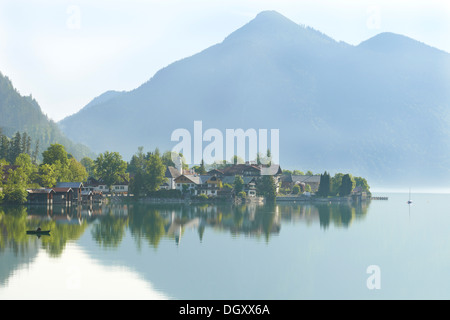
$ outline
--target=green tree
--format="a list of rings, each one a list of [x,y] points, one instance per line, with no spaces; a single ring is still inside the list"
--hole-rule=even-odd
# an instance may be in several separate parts
[[[238,193],[238,196],[243,199],[244,199],[248,196],[247,195],[245,191],[242,191]]]
[[[3,135],[3,133],[0,137],[0,159],[5,159],[5,160],[9,159],[9,151],[10,145],[9,147],[10,142],[6,135]]]
[[[57,172],[55,172],[54,167],[54,165],[44,164],[42,164],[39,168],[39,181],[40,185],[47,188],[51,188],[55,186],[58,180]]]
[[[244,181],[242,177],[238,175],[236,175],[234,181],[234,186],[235,194],[239,194],[242,190],[243,192],[244,185]]]
[[[311,192],[312,190],[311,191],[311,186],[308,184],[306,184],[305,187],[305,192]]]
[[[370,194],[370,187],[366,179],[361,177],[354,177],[355,185],[356,186],[360,186],[362,189],[362,191],[367,193]]]
[[[79,162],[74,158],[70,158],[68,161],[68,168],[70,172],[70,181],[75,182],[82,182],[87,180],[88,174],[86,168]]]
[[[319,187],[317,193],[317,195],[324,197],[327,197],[330,193],[330,175],[325,170],[324,174],[321,174],[320,179]]]
[[[139,147],[137,154],[133,155],[131,160],[128,166],[127,170],[132,176],[129,187],[131,193],[138,197],[145,194],[145,174],[146,164],[147,160],[143,151],[143,147]]]
[[[301,189],[299,185],[297,184],[293,186],[292,191],[293,194],[299,194],[301,191]]]
[[[125,176],[126,171],[127,167],[127,163],[123,160],[121,155],[117,152],[111,152],[107,151],[104,153],[99,155],[95,161],[95,170],[99,178],[107,185],[108,189],[111,189],[111,187],[114,183],[122,181],[124,175]]]
[[[334,196],[338,195],[342,184],[342,179],[344,175],[343,173],[337,173],[331,178],[330,183],[330,194]]]
[[[25,153],[21,153],[16,159],[15,161],[15,165],[19,166],[23,171],[24,175],[26,178],[26,182],[24,182],[28,185],[29,184],[36,179],[37,167],[32,163],[30,155],[29,155]]]
[[[72,174],[69,168],[68,162],[64,163],[61,163],[60,160],[56,160],[51,166],[56,174],[57,180],[57,182],[71,182],[72,180]]]
[[[339,195],[342,196],[346,196],[350,195],[350,194],[353,189],[353,182],[351,177],[349,174],[345,174],[342,178],[341,187],[340,185],[339,191]]]
[[[145,188],[147,192],[157,191],[161,185],[166,181],[165,174],[166,169],[159,154],[155,152],[154,154],[150,154],[147,161],[146,165],[145,174]]]
[[[3,176],[4,168],[4,166],[8,164],[6,160],[0,158],[0,175]],[[0,203],[1,203],[4,197],[3,186],[3,179],[0,178]]]
[[[36,141],[34,152],[33,150],[31,157],[32,157],[32,162],[35,164],[37,164],[39,153],[40,149],[39,151],[39,140]]]
[[[88,175],[88,177],[94,177],[96,176],[95,171],[95,165],[94,160],[88,157],[84,157],[80,162],[84,167]]]
[[[238,164],[242,164],[246,162],[240,157],[236,155],[234,155],[231,159],[231,164],[237,165]]]
[[[14,170],[9,168],[8,176],[8,180],[3,190],[4,194],[4,198],[6,202],[21,204],[26,202],[27,198],[27,192],[26,190],[29,179],[22,167],[19,167]]]
[[[51,165],[56,163],[56,161],[59,161],[62,166],[66,165],[68,161],[68,155],[66,151],[64,146],[60,144],[52,144],[42,153],[43,159],[43,163],[45,164],[49,164]]]
[[[276,184],[274,179],[273,176],[268,175],[264,175],[259,181],[257,185],[257,193],[265,197],[266,201],[270,202],[275,200],[276,198]]]
[[[201,163],[197,171],[195,171],[199,174],[203,175],[207,173],[206,169],[205,168],[204,160],[202,158]]]
[[[14,163],[17,157],[22,153],[21,146],[21,136],[20,132],[16,132],[10,144],[10,149],[8,155],[9,156],[8,160],[10,163]]]

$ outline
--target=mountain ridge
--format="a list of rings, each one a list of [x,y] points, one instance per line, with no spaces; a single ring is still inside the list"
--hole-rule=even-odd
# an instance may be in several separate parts
[[[298,25],[278,13],[264,12],[251,21],[232,33],[221,42],[194,55],[175,62],[160,70],[146,82],[134,90],[122,93],[105,102],[82,111],[60,122],[62,130],[100,153],[106,149],[119,151],[128,159],[141,145],[148,149],[158,147],[164,151],[176,145],[170,139],[171,132],[178,128],[186,128],[192,132],[193,120],[203,120],[204,129],[215,128],[224,131],[228,128],[280,128],[280,157],[283,167],[316,171],[342,171],[368,177],[381,184],[394,183],[400,179],[421,181],[425,176],[433,174],[436,167],[442,177],[450,177],[447,165],[450,151],[442,147],[448,137],[450,100],[449,73],[450,59],[448,54],[422,46],[419,42],[400,35],[393,38],[419,46],[418,53],[407,52],[400,55],[374,49],[388,34],[356,46],[337,41],[311,28]],[[423,175],[408,176],[407,172],[415,172],[422,166]],[[80,133],[80,126],[91,128]],[[436,156],[430,160],[426,153]]]
[[[43,113],[41,108],[37,101],[31,96],[22,96],[14,87],[11,80],[0,72],[0,128],[2,128],[2,133],[11,138],[17,132],[21,133],[26,132],[32,139],[33,144],[32,149],[34,149],[38,140],[41,154],[51,143],[59,143],[64,145],[67,151],[80,161],[83,156],[93,156],[94,154],[84,145],[74,143],[67,138],[62,132],[56,123],[51,120]]]

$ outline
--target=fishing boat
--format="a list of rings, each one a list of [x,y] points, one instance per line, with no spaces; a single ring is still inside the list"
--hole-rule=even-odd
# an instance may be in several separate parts
[[[30,235],[39,235],[37,236],[44,235],[50,235],[50,230],[42,230],[38,229],[36,230],[31,230],[27,231],[27,234]]]

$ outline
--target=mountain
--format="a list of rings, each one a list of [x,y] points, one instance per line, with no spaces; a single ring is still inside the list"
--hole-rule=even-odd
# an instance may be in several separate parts
[[[371,185],[396,186],[409,186],[413,183],[425,186],[447,186],[450,176],[450,54],[401,35],[382,33],[356,46],[337,41],[314,29],[299,25],[274,11],[266,11],[259,14],[251,21],[228,36],[224,41],[188,58],[175,62],[157,72],[151,79],[134,90],[120,93],[103,102],[82,110],[59,123],[63,131],[74,140],[86,144],[98,153],[107,150],[120,151],[128,160],[140,145],[149,150],[158,147],[162,150],[169,150],[177,143],[170,141],[172,131],[178,128],[187,128],[193,135],[193,122],[201,119],[204,131],[209,128],[217,128],[225,135],[225,129],[280,129],[280,162],[283,168],[351,173],[367,177]]]
[[[85,156],[94,156],[94,153],[86,146],[72,142],[61,131],[57,124],[44,115],[38,103],[30,96],[23,96],[14,88],[12,83],[9,78],[0,73],[0,127],[6,136],[11,137],[17,132],[25,132],[31,137],[33,145],[32,151],[37,141],[39,141],[39,149],[41,153],[49,147],[51,143],[59,143],[65,146],[67,151],[79,160]]]

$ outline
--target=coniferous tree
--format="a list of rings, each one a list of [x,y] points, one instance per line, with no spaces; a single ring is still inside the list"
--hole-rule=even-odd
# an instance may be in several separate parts
[[[34,152],[33,150],[32,155],[32,162],[35,164],[37,164],[37,161],[39,153],[39,140],[36,141]]]
[[[24,152],[25,153],[31,156],[31,137],[29,136],[27,136],[25,147],[26,148]]]
[[[10,146],[8,154],[8,159],[7,159],[10,163],[14,163],[16,159],[19,155],[21,153],[21,136],[20,132],[16,132],[16,133],[11,142],[10,141]]]
[[[9,159],[9,148],[10,142],[6,135],[1,135],[0,138],[0,159]]]
[[[319,196],[326,197],[330,194],[330,175],[325,170],[324,174],[321,174],[319,188],[317,193]]]
[[[351,192],[353,188],[352,187],[352,180],[349,174],[345,174],[342,178],[341,187],[340,185],[339,191],[339,195],[342,196],[348,196]]]
[[[26,149],[28,148],[26,148],[27,140],[28,136],[26,132],[25,131],[22,135],[21,140],[21,153],[26,153]]]

